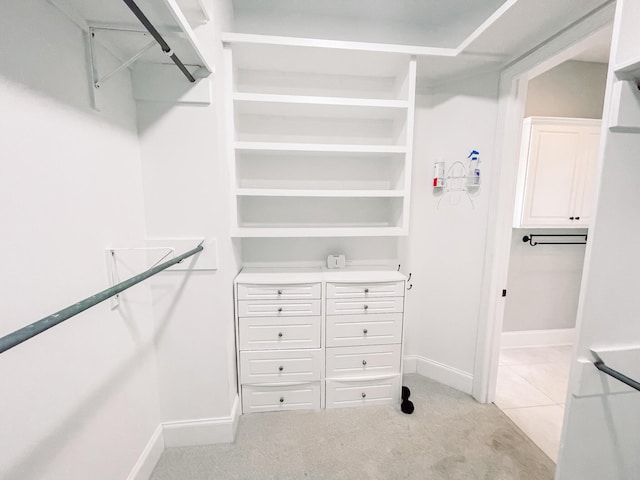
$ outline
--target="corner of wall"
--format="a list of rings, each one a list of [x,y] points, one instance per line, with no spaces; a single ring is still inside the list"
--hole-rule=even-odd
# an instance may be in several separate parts
[[[473,376],[469,373],[430,359],[416,355],[414,360],[416,367],[415,372],[418,374],[470,395],[472,394],[473,380]]]
[[[239,397],[235,396],[231,413],[228,417],[214,418],[162,423],[158,425],[126,480],[148,480],[151,476],[165,449],[175,447],[205,445],[221,443],[231,443],[235,441],[240,414]]]
[[[149,479],[165,448],[162,425],[158,425],[153,434],[128,477],[127,480],[145,480]]]
[[[231,412],[228,417],[221,417],[168,422],[162,424],[164,443],[164,448],[206,445],[210,444],[225,443],[231,443],[235,440],[239,416],[239,397],[236,395]]]

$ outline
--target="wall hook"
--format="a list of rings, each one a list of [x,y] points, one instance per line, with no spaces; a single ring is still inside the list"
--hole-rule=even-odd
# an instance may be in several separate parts
[[[397,271],[400,271],[401,265],[402,264],[398,264]]]
[[[411,280],[412,274],[410,271],[408,278],[407,277],[407,282],[409,282]]]
[[[407,291],[412,289],[413,288],[413,284],[409,284],[408,288],[407,286]]]

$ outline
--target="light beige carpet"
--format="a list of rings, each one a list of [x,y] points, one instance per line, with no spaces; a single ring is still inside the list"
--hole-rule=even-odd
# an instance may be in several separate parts
[[[494,405],[481,405],[467,395],[417,375],[407,375],[403,383],[410,388],[415,410],[412,415],[404,415],[397,406],[337,409],[333,410],[280,412],[244,415],[240,419],[236,443],[196,447],[174,448],[165,451],[152,476],[152,480],[275,479],[374,479],[459,480],[475,479],[492,480],[553,480],[555,464],[536,446]]]

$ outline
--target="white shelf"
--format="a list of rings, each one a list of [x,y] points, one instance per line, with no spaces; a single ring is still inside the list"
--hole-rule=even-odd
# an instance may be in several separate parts
[[[408,102],[404,100],[372,99],[364,98],[342,97],[334,97],[303,95],[290,95],[236,92],[233,96],[235,102],[246,102],[250,104],[251,102],[271,104],[275,103],[286,104],[318,105],[331,106],[337,106],[368,107],[382,109],[393,109],[406,110],[408,107]]]
[[[404,197],[404,191],[394,190],[336,190],[324,190],[320,189],[316,190],[304,189],[271,189],[249,188],[240,188],[235,191],[237,196],[255,196],[294,197],[332,197],[337,198],[354,197],[371,198]]]
[[[371,122],[375,120],[391,121],[400,123],[406,120],[407,110],[407,102],[386,100],[365,100],[350,98],[343,99],[326,97],[327,102],[321,101],[311,97],[257,94],[253,95],[243,94],[235,94],[234,109],[237,118],[241,115],[279,118],[286,117],[296,117],[304,121],[308,119],[317,119],[318,121],[339,119]],[[308,102],[304,99],[312,99]]]
[[[623,133],[640,133],[640,91],[636,80],[620,80],[613,83],[611,99],[610,113],[608,118],[609,124],[609,129],[614,132]]]
[[[245,150],[271,152],[283,151],[294,152],[315,152],[338,153],[384,154],[405,154],[407,151],[407,147],[403,145],[372,145],[330,144],[315,143],[269,142],[237,141],[235,144],[235,150]]]
[[[621,80],[640,80],[640,56],[633,58],[625,63],[614,66],[614,71],[617,77]]]
[[[229,133],[230,145],[233,236],[262,238],[399,236],[408,234],[409,199],[416,69],[415,60],[403,55],[263,43],[247,43],[224,45],[227,68],[226,86],[231,95],[227,102],[231,129]]]
[[[276,228],[264,227],[242,227],[234,229],[231,237],[258,238],[270,238],[325,237],[361,237],[384,236],[404,236],[408,233],[399,227],[364,227],[359,226],[355,227],[280,227]]]
[[[408,74],[409,57],[405,55],[389,54],[372,51],[360,51],[322,48],[322,40],[316,48],[310,48],[293,43],[272,43],[268,41],[264,43],[231,43],[228,47],[233,51],[234,73],[233,83],[235,92],[290,95],[372,99],[409,101]]]
[[[354,51],[371,52],[381,54],[387,53],[394,54],[454,57],[460,53],[454,48],[429,47],[401,44],[394,44],[333,40],[269,35],[223,32],[221,36],[223,42],[237,44],[268,45],[277,46],[328,49],[340,51]]]
[[[189,97],[181,98],[193,85],[178,69],[142,25],[123,2],[106,2],[102,0],[48,0],[87,33],[93,75],[92,96],[94,107],[99,109],[101,87],[95,87],[95,81],[104,85],[113,73],[118,74],[125,67],[130,69],[134,74],[133,82],[138,91],[150,90],[163,101],[179,100],[185,103],[210,103],[209,95],[202,89]],[[193,1],[181,0],[137,0],[136,4],[162,36],[176,55],[196,80],[203,80],[215,71],[207,60],[197,38],[179,5],[180,2],[193,13]],[[121,69],[105,68],[104,49],[121,62]],[[163,92],[162,81],[167,85]],[[205,16],[201,10],[199,16]]]
[[[55,5],[82,26],[86,30],[90,27],[100,28],[100,34],[107,48],[119,58],[126,59],[134,54],[152,39],[148,34],[139,35],[134,32],[147,32],[123,2],[106,2],[102,0],[52,0]],[[203,54],[199,42],[186,18],[175,0],[137,0],[138,6],[156,28],[164,36],[174,52],[187,65],[198,65],[209,73],[214,71]],[[150,50],[139,61],[145,63],[173,64],[171,60],[157,47]],[[132,30],[131,32],[120,30],[124,28]]]

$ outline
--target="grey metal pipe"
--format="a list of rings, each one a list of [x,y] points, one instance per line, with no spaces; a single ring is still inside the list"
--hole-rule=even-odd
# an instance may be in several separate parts
[[[124,2],[152,36],[158,43],[165,54],[169,56],[174,63],[181,71],[188,80],[193,83],[195,79],[191,73],[187,69],[183,63],[173,51],[158,31],[136,4],[134,0],[123,0]]]
[[[601,360],[597,360],[594,364],[597,369],[607,374],[633,388],[640,391],[640,382],[637,381],[609,367]]]
[[[0,339],[0,353],[4,352],[88,309],[120,293],[129,288],[201,251],[204,249],[201,242],[197,247],[173,259],[158,265],[146,271],[96,294],[33,323],[5,336]]]

